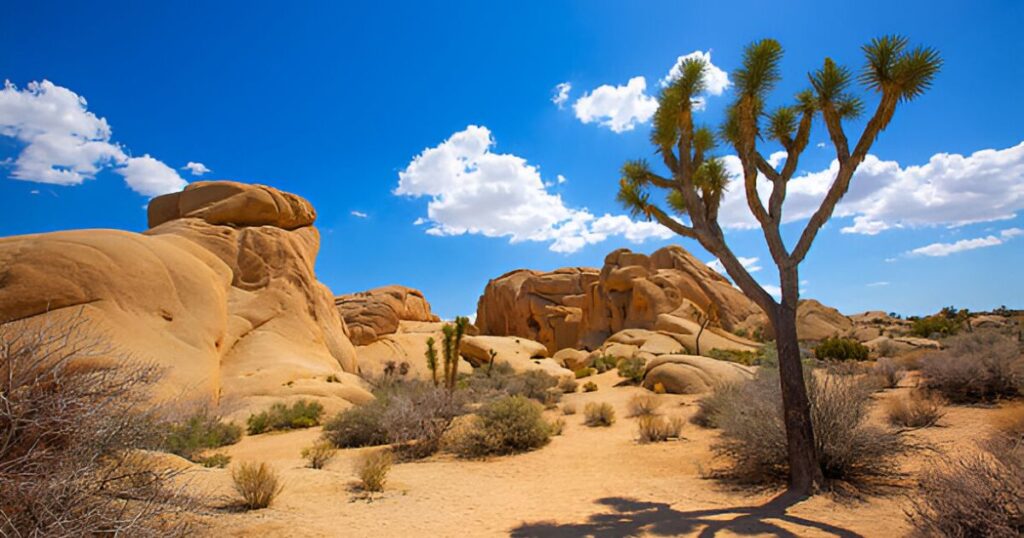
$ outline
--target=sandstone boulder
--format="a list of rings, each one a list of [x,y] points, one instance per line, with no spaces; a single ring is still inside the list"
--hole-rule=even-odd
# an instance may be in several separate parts
[[[45,319],[80,312],[92,330],[103,335],[120,352],[165,368],[154,397],[228,405],[239,419],[274,402],[310,398],[321,401],[330,412],[371,398],[358,377],[355,352],[329,290],[316,279],[314,266],[319,244],[313,208],[302,198],[267,187],[230,182],[197,182],[176,193],[153,199],[148,217],[153,226],[142,234],[113,230],[82,230],[0,238],[0,322],[27,319]]]
[[[363,292],[335,297],[335,304],[347,327],[351,341],[358,346],[368,345],[384,335],[396,333],[401,321],[438,322],[439,318],[431,312],[430,305],[419,290],[397,285],[391,285]]]
[[[734,363],[701,356],[687,355],[663,355],[648,362],[643,387],[653,390],[656,384],[661,384],[667,392],[677,394],[695,394],[709,391],[719,384],[740,382],[753,378],[753,369]]]
[[[561,366],[555,361],[547,357],[547,348],[541,343],[524,338],[512,337],[478,336],[468,336],[463,338],[461,345],[461,353],[473,366],[483,366],[490,362],[490,352],[494,350],[496,364],[505,364],[511,367],[516,373],[521,373],[531,370],[541,370],[556,377],[566,377],[574,375],[571,371]]]
[[[797,330],[800,340],[822,340],[829,337],[838,336],[848,336],[854,327],[853,322],[848,318],[835,309],[824,305],[818,301],[813,299],[800,300],[797,310]]]
[[[941,348],[941,344],[937,341],[931,339],[905,336],[881,336],[863,343],[873,353],[880,356],[890,356],[920,349],[930,349],[937,350]]]

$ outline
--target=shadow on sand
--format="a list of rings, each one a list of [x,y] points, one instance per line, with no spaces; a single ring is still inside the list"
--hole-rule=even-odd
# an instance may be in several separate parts
[[[663,503],[645,502],[619,497],[600,498],[597,503],[610,507],[613,512],[592,514],[587,522],[562,524],[547,522],[525,523],[511,530],[511,536],[519,538],[533,537],[552,538],[585,536],[604,537],[634,536],[644,534],[659,536],[691,535],[708,538],[716,536],[721,531],[726,530],[739,535],[767,534],[782,537],[799,537],[806,532],[786,530],[773,520],[783,521],[793,526],[816,530],[839,537],[848,538],[862,537],[858,533],[826,523],[786,514],[787,509],[804,498],[800,496],[784,493],[761,505],[687,511],[678,511]]]

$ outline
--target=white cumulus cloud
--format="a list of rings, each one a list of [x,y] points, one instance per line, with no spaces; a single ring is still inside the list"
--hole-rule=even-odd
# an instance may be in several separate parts
[[[563,108],[565,103],[568,101],[570,92],[572,87],[571,83],[567,82],[562,82],[555,86],[551,100],[559,109]]]
[[[651,238],[668,239],[675,234],[652,222],[636,222],[623,215],[605,215],[598,217],[586,210],[567,207],[560,196],[548,192],[539,170],[518,155],[493,153],[494,140],[489,129],[482,126],[468,126],[465,130],[456,132],[439,145],[425,150],[413,159],[399,175],[399,183],[394,194],[413,197],[429,197],[426,220],[417,219],[417,224],[429,224],[426,233],[437,236],[476,234],[492,237],[508,237],[512,243],[527,241],[549,242],[551,251],[570,253],[613,236],[620,236],[636,244]]]
[[[209,168],[202,163],[189,161],[182,169],[188,169],[193,176],[199,176],[212,172]]]
[[[130,188],[143,195],[154,196],[179,190],[187,184],[176,171],[147,154],[142,157],[132,157],[119,145],[111,141],[112,131],[107,121],[88,111],[85,99],[69,89],[45,80],[41,82],[31,82],[21,91],[10,81],[6,81],[0,93],[0,135],[16,139],[24,146],[13,161],[9,177],[13,179],[66,186],[77,185],[95,177],[104,168],[112,168],[123,177]]]
[[[936,242],[922,247],[916,248],[908,252],[907,255],[912,256],[918,256],[941,257],[960,252],[1001,245],[1014,238],[1024,234],[1024,230],[1017,228],[1009,228],[1001,231],[998,236],[994,235],[990,235],[983,237],[959,240],[951,243]]]
[[[682,64],[686,61],[692,59],[700,59],[704,61],[706,66],[704,74],[705,91],[708,95],[717,96],[725,92],[731,85],[727,72],[714,65],[711,60],[711,51],[701,51],[697,50],[685,55],[679,56],[676,62],[665,77],[660,82],[661,87],[666,87],[682,75]]]
[[[891,228],[917,228],[935,226],[959,226],[974,223],[1011,219],[1024,209],[1024,142],[1010,148],[981,150],[967,156],[948,153],[935,154],[923,165],[904,166],[894,161],[884,161],[873,155],[868,155],[855,174],[848,193],[836,208],[834,216],[852,218],[852,224],[843,228],[841,232],[874,235]],[[784,210],[784,222],[807,219],[818,208],[839,168],[834,160],[827,169],[800,175],[789,182]],[[737,157],[730,155],[723,158],[732,176],[719,213],[723,226],[736,229],[754,228],[758,225],[748,210],[741,178],[741,168]],[[758,182],[762,200],[767,200],[771,188],[769,182],[762,177]]]
[[[619,133],[633,130],[639,124],[646,123],[657,110],[658,104],[656,99],[646,94],[647,83],[644,76],[632,77],[625,86],[602,85],[578,99],[573,105],[576,117],[585,124],[596,122],[600,125]]]

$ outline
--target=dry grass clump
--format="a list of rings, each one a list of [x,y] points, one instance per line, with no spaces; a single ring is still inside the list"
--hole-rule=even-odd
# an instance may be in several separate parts
[[[718,417],[722,412],[737,413],[742,411],[730,408],[736,405],[742,405],[739,394],[743,385],[732,383],[716,385],[712,392],[697,401],[697,411],[691,418],[691,423],[707,428],[719,428]]]
[[[145,536],[187,536],[187,520],[176,516],[194,509],[196,502],[185,494],[179,479],[182,472],[163,468],[139,449],[157,448],[161,437],[159,415],[146,394],[161,372],[118,353],[99,335],[92,332],[80,311],[76,314],[52,313],[45,318],[0,324],[0,536],[81,536],[106,535]]]
[[[584,424],[593,427],[608,427],[615,423],[615,411],[612,405],[606,402],[597,403],[596,402],[587,403],[584,409]]]
[[[856,486],[894,478],[900,474],[894,457],[910,449],[900,434],[865,423],[873,389],[863,379],[855,376],[841,376],[820,372],[808,372],[806,380],[813,421],[818,462],[826,479]],[[787,451],[778,371],[772,368],[762,368],[752,381],[720,390],[714,412],[709,413],[708,420],[721,430],[720,440],[712,446],[714,452],[728,461],[728,466],[719,473],[721,477],[744,482],[762,483],[784,481],[788,473]]]
[[[922,366],[922,385],[941,394],[953,403],[966,403],[987,402],[1019,395],[1024,388],[1024,358],[1018,344],[1014,339],[992,331],[977,331],[972,333],[966,333],[947,339],[947,349],[924,358]]]
[[[953,458],[943,458],[932,468],[925,472],[918,485],[918,494],[913,500],[907,515],[914,529],[914,536],[983,537],[1010,538],[1024,535],[1024,441],[1001,438],[984,443],[982,451]]]
[[[1024,403],[1015,403],[1006,406],[996,411],[992,417],[991,422],[994,427],[1001,435],[1024,442]]]
[[[630,401],[628,405],[629,413],[629,417],[638,417],[655,415],[662,402],[656,396],[649,394],[636,394]]]
[[[303,449],[301,455],[307,462],[308,467],[315,469],[321,469],[334,458],[336,451],[335,446],[328,441],[321,441],[315,443],[311,446]]]
[[[598,390],[598,387],[595,382],[589,381],[583,385],[583,391],[586,392],[593,392]]]
[[[562,392],[566,394],[575,393],[579,386],[579,384],[574,377],[563,377],[559,382],[558,389]]]
[[[552,426],[543,419],[541,408],[537,403],[522,396],[517,395],[486,403],[479,410],[468,426],[460,431],[451,442],[451,449],[461,456],[471,458],[518,453],[536,449],[548,443],[552,434]]]
[[[644,415],[639,417],[638,422],[638,427],[639,441],[642,443],[663,442],[675,438],[679,438],[683,425],[683,420],[678,417],[673,417],[669,419],[662,416],[654,415]]]
[[[934,426],[945,413],[943,409],[944,402],[941,396],[920,390],[913,390],[907,396],[889,398],[885,404],[885,409],[888,420],[892,425],[907,428],[918,428]]]
[[[893,359],[886,357],[882,357],[877,360],[871,371],[871,375],[879,380],[879,385],[883,388],[896,388],[906,375],[906,370],[902,367]]]
[[[243,462],[232,470],[232,479],[235,490],[242,497],[244,506],[251,510],[260,509],[268,507],[283,489],[283,485],[277,472],[270,466],[264,462],[258,464]]]
[[[567,416],[571,415],[575,415],[577,411],[575,404],[564,404],[562,407],[562,414]]]
[[[387,480],[387,476],[393,463],[394,459],[391,451],[387,449],[376,449],[363,454],[356,460],[356,470],[359,481],[360,488],[368,492],[379,492],[383,491]]]

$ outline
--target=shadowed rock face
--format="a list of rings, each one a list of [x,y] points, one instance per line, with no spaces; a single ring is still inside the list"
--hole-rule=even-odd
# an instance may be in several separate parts
[[[150,229],[141,234],[114,230],[80,230],[0,238],[0,321],[60,315],[79,310],[120,351],[165,367],[165,374],[157,389],[157,397],[226,403],[239,417],[277,401],[310,398],[320,400],[330,411],[371,398],[356,375],[356,355],[330,291],[315,278],[314,269],[320,237],[313,223],[316,213],[305,199],[269,187],[231,182],[196,182],[181,192],[154,198],[149,207]]]
[[[479,301],[476,323],[483,334],[516,335],[540,341],[552,352],[568,347],[597,348],[610,336],[624,329],[655,329],[659,315],[666,314],[693,321],[713,307],[716,311],[722,328],[731,331],[759,320],[760,310],[724,278],[680,247],[670,246],[661,249],[649,256],[622,249],[609,253],[601,270],[586,268],[567,268],[548,273],[524,270],[509,273],[489,282]]]
[[[397,332],[400,321],[436,322],[440,319],[431,312],[430,305],[419,290],[397,285],[391,285],[363,292],[335,297],[335,304],[347,327],[351,341],[358,346],[369,345],[383,336]]]

